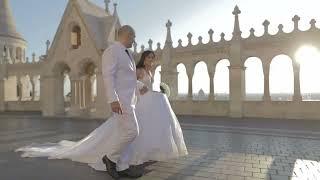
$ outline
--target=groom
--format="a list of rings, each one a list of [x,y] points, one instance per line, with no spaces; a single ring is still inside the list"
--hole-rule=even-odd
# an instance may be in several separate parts
[[[106,166],[108,174],[116,179],[121,176],[125,176],[135,178],[142,176],[142,172],[136,172],[129,169],[129,164],[122,167],[116,164],[119,163],[121,154],[136,137],[139,133],[139,129],[135,113],[136,95],[137,80],[136,75],[136,67],[134,59],[128,48],[131,48],[134,42],[135,36],[135,32],[133,28],[127,25],[124,25],[118,31],[118,41],[105,50],[102,56],[102,72],[107,96],[107,100],[111,107],[114,116],[117,121],[118,126],[116,127],[115,132],[118,136],[109,143],[112,150],[105,155],[102,160]],[[145,93],[146,90],[140,93]]]

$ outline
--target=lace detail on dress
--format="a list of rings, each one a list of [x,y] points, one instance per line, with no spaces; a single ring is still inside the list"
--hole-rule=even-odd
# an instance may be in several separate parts
[[[145,69],[142,68],[140,69],[143,73],[143,77],[139,79],[138,80],[145,84],[150,90],[153,90],[152,85],[152,77],[147,73]]]

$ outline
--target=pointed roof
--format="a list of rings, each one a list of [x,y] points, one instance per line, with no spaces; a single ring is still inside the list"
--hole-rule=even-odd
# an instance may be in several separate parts
[[[0,36],[2,36],[14,38],[20,39],[24,41],[25,41],[21,34],[17,31],[16,26],[12,13],[11,9],[9,5],[9,0],[0,0]]]
[[[93,3],[88,0],[77,0],[81,13],[82,14],[87,27],[91,36],[95,42],[98,48],[104,49],[106,46],[107,40],[110,32],[113,27],[113,24],[116,20],[112,15],[107,12],[101,7],[100,7]]]
[[[65,20],[69,15],[71,8],[75,7],[80,16],[80,18],[84,24],[90,38],[93,42],[98,52],[102,52],[99,50],[107,48],[109,42],[108,41],[111,35],[114,28],[119,24],[119,20],[114,18],[113,16],[108,13],[102,8],[87,0],[69,0],[61,20],[59,24],[58,29],[55,35],[50,49],[48,53],[48,57],[52,56],[57,42],[59,37],[63,30],[63,26],[65,22]]]
[[[85,14],[94,16],[99,17],[105,17],[111,15],[109,14],[101,7],[100,7],[93,3],[88,0],[77,0],[77,1],[79,4],[81,8],[81,9]]]

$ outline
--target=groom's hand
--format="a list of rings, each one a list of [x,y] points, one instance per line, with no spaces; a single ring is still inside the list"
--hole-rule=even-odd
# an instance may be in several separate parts
[[[122,115],[123,112],[122,111],[121,105],[120,105],[119,101],[115,101],[117,102],[112,102],[111,104],[111,108],[113,112],[117,113]]]
[[[140,89],[140,94],[142,95],[146,93],[147,91],[148,93],[148,88],[145,86],[144,85],[142,89]]]

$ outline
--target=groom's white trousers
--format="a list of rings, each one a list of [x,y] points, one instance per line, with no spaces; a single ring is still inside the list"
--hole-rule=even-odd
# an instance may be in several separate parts
[[[122,115],[114,113],[113,116],[116,118],[117,122],[117,126],[115,130],[114,131],[117,135],[115,139],[111,142],[108,142],[109,146],[112,147],[110,151],[107,152],[107,157],[112,161],[116,163],[117,163],[117,170],[120,171],[124,170],[128,168],[129,168],[129,164],[125,163],[120,163],[120,156],[122,161],[127,161],[121,156],[125,156],[126,151],[129,146],[133,141],[139,134],[139,128],[137,120],[135,113],[135,110],[133,106],[124,106],[126,107],[122,107],[123,113]]]

